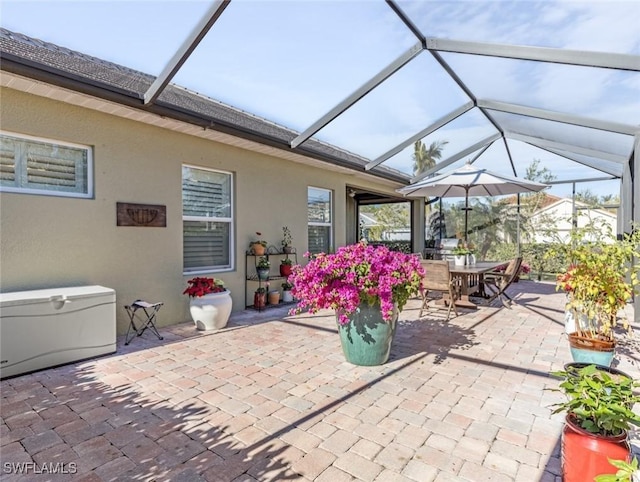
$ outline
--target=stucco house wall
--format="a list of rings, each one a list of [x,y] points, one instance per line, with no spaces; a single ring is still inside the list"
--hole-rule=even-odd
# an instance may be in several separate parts
[[[312,186],[333,190],[334,246],[345,245],[347,184],[389,193],[399,186],[357,174],[350,175],[330,167],[308,165],[213,141],[9,88],[2,87],[0,91],[1,100],[0,114],[2,131],[91,146],[93,150],[94,176],[94,199],[81,199],[6,192],[0,193],[0,287],[3,292],[69,286],[96,284],[115,289],[117,298],[117,326],[119,334],[126,331],[128,319],[122,306],[136,299],[165,302],[158,321],[161,326],[189,320],[188,299],[182,292],[189,276],[183,276],[181,174],[182,163],[234,172],[234,270],[209,274],[221,278],[232,292],[234,311],[245,309],[245,250],[257,230],[271,244],[279,246],[283,225],[290,227],[300,263],[307,248],[307,187]],[[116,222],[116,202],[166,205],[167,227],[117,227]]]
[[[531,221],[533,226],[538,227],[534,235],[534,242],[539,243],[543,243],[557,241],[567,242],[570,238],[572,227],[573,203],[571,199],[563,198],[537,211],[532,217]],[[583,227],[594,221],[598,225],[608,225],[612,233],[616,234],[617,224],[617,216],[607,211],[591,208],[582,202],[576,201],[577,215],[577,227]],[[544,230],[553,230],[555,235],[551,236],[545,234]]]

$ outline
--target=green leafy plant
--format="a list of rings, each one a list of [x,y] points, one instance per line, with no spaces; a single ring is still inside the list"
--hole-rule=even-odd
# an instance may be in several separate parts
[[[613,341],[614,337],[613,329],[617,324],[617,315],[625,306],[638,284],[638,264],[631,261],[640,255],[640,230],[634,229],[631,234],[624,234],[619,240],[614,236],[609,226],[594,222],[584,227],[574,229],[569,242],[557,244],[547,253],[547,257],[562,256],[569,264],[565,271],[557,276],[557,289],[566,291],[568,299],[566,308],[573,311],[577,326],[577,331],[580,336],[591,338],[598,338]],[[627,318],[622,316],[622,326],[630,332],[630,325]]]
[[[609,463],[619,470],[614,474],[597,475],[594,480],[596,482],[631,482],[634,474],[638,472],[638,460],[635,456],[631,462],[630,462],[608,458]]]
[[[288,258],[284,258],[286,259],[281,259],[280,263],[282,264],[280,265],[293,265],[293,260]]]
[[[461,238],[456,247],[451,250],[452,254],[456,256],[460,256],[464,255],[473,254],[475,251],[475,246],[471,243],[464,242]]]
[[[259,258],[257,263],[256,266],[259,269],[269,269],[270,267],[270,262],[267,257],[263,257],[265,256]]]
[[[287,226],[283,226],[283,238],[281,242],[283,248],[290,247],[292,243],[292,238],[291,233],[288,227]]]
[[[266,288],[262,287],[260,287],[255,290],[256,295],[257,294],[265,294],[267,292]]]
[[[471,253],[469,249],[461,245],[459,245],[452,249],[451,253],[456,256],[464,256]]]
[[[554,404],[555,409],[553,413],[565,412],[582,428],[590,433],[607,436],[616,436],[622,434],[630,428],[631,424],[640,425],[640,416],[632,411],[634,404],[640,402],[640,396],[634,394],[634,389],[640,385],[631,378],[600,369],[595,365],[588,365],[583,367],[569,366],[563,371],[552,372],[552,375],[562,380],[558,389],[552,390],[563,392],[568,399],[564,402]]]
[[[286,291],[289,290],[290,290],[293,288],[293,284],[287,281],[286,281],[281,284],[282,289]]]

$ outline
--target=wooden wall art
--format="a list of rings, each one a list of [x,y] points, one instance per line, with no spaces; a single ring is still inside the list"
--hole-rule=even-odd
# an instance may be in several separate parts
[[[166,206],[162,205],[138,204],[117,202],[117,226],[155,227],[166,227]]]

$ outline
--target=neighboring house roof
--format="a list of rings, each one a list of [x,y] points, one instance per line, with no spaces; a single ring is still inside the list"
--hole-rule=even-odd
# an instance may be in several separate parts
[[[377,220],[372,216],[368,214],[364,214],[365,213],[359,213],[360,223],[365,227],[369,227],[378,226],[379,224]]]
[[[545,191],[541,193],[536,193],[535,196],[543,196],[539,204],[539,209],[542,209],[562,199],[560,197],[546,193]],[[509,204],[517,204],[517,195],[513,195],[500,200],[504,203]]]
[[[362,172],[369,160],[329,144],[311,138],[302,146],[291,148],[290,143],[300,133],[174,84],[168,84],[154,104],[143,104],[144,95],[156,77],[24,35],[0,27],[0,68],[3,70],[150,112],[240,137]],[[385,166],[379,166],[366,173],[406,184],[410,178],[407,174]]]

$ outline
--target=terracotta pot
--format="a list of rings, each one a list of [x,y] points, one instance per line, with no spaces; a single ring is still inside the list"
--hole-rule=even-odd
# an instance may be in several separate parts
[[[280,296],[280,292],[276,290],[268,292],[268,301],[270,305],[277,305],[279,304]]]
[[[257,308],[264,308],[266,304],[266,293],[254,293],[254,307]]]
[[[265,254],[266,248],[262,244],[258,243],[252,243],[251,248],[251,249],[256,256],[260,256]]]
[[[570,413],[566,418],[566,422],[562,434],[562,469],[564,482],[582,482],[594,480],[595,476],[605,474],[615,474],[617,469],[608,462],[608,458],[614,459],[627,460],[629,453],[629,446],[626,441],[627,432],[615,437],[607,437],[593,434],[581,428],[574,420]]]

